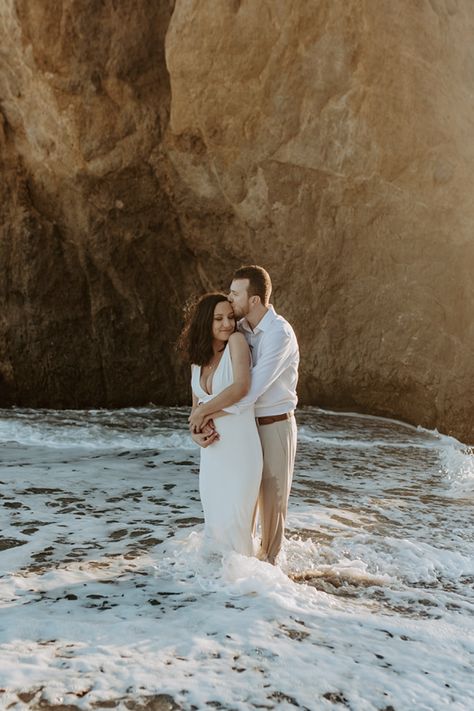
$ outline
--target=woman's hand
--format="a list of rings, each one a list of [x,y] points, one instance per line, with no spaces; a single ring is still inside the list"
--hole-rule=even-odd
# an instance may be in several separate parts
[[[204,449],[220,438],[218,432],[209,425],[208,425],[203,428],[203,432],[195,434],[193,433],[191,436],[194,442]]]

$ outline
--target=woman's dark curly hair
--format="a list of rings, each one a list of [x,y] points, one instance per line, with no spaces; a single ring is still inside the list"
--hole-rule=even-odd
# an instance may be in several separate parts
[[[227,297],[224,293],[218,292],[212,292],[202,295],[198,300],[193,302],[185,307],[185,324],[178,341],[178,349],[181,353],[184,359],[190,363],[201,366],[206,364],[213,358],[212,337],[212,330],[215,306],[221,302],[228,301]]]

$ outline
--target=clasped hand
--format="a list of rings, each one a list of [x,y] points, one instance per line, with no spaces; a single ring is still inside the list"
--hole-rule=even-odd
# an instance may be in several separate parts
[[[203,415],[202,408],[199,404],[193,411],[189,417],[189,428],[192,433],[196,434],[201,433],[208,423],[212,423],[212,417],[209,415]],[[211,428],[214,430],[213,423]]]
[[[192,437],[193,441],[201,447],[205,448],[207,447],[217,440],[219,440],[219,435],[213,424],[212,419],[204,426],[201,432],[197,433],[192,433]]]

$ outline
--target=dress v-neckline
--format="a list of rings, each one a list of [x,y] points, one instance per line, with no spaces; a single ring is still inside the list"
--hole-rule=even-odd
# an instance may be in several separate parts
[[[226,344],[220,360],[212,375],[210,392],[207,391],[205,387],[204,388],[201,381],[202,379],[202,366],[199,366],[199,385],[202,391],[208,396],[213,395],[213,391],[212,388],[216,374],[221,364],[225,354],[227,348],[227,344]]]

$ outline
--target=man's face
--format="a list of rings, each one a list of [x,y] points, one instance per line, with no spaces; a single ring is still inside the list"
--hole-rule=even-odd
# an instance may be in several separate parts
[[[247,279],[237,279],[232,281],[228,297],[228,301],[232,304],[233,309],[236,319],[240,319],[248,315],[250,308],[250,303],[248,294],[249,280]]]

